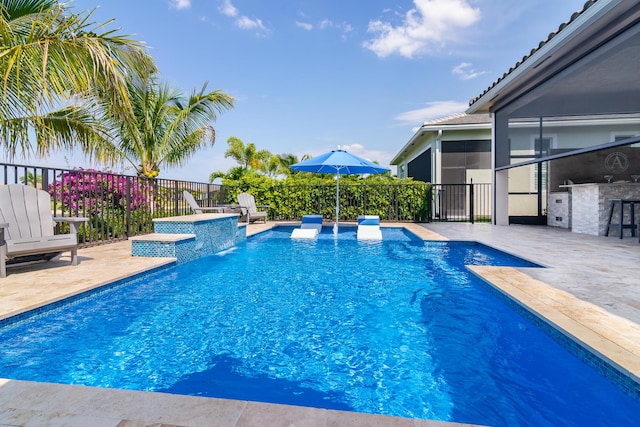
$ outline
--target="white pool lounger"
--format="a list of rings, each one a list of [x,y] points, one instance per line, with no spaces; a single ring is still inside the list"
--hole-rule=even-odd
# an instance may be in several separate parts
[[[358,219],[357,240],[382,240],[382,235],[380,227],[380,220],[378,215],[360,215]]]
[[[294,229],[291,234],[291,238],[300,239],[315,239],[321,231],[322,227],[322,215],[303,215],[301,227]]]

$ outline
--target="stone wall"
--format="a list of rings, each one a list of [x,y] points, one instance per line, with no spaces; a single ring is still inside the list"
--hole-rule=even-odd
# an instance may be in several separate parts
[[[571,200],[569,192],[556,192],[554,193],[550,193],[548,198],[547,215],[547,222],[549,226],[564,228],[571,228]]]
[[[611,200],[618,199],[636,200],[640,199],[640,183],[597,183],[595,184],[583,184],[571,186],[571,227],[573,232],[586,234],[603,236],[606,234],[609,217],[611,210]],[[617,206],[613,213],[611,224],[618,224],[621,215]],[[629,224],[631,215],[630,206],[626,205],[623,220],[625,224]],[[609,236],[618,236],[618,230],[615,226],[609,230]],[[640,215],[640,206],[636,206],[636,224]],[[632,230],[626,230],[625,235],[630,235]]]

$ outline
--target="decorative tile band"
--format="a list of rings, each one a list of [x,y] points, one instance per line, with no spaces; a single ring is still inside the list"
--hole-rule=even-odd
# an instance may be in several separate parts
[[[583,343],[567,334],[553,324],[541,317],[530,309],[480,276],[482,282],[486,284],[485,288],[515,311],[533,323],[544,332],[568,351],[605,377],[623,391],[637,401],[640,402],[640,383],[628,374],[621,370],[588,347]]]
[[[132,240],[132,256],[164,257],[175,257],[180,264],[204,256],[224,250],[234,246],[241,241],[246,240],[246,227],[238,227],[237,216],[227,216],[219,218],[214,218],[198,221],[189,221],[177,219],[169,221],[167,220],[154,222],[154,229],[157,234],[183,234],[192,235],[196,237],[191,239],[171,241],[153,240]]]
[[[76,303],[84,301],[86,298],[98,296],[110,291],[121,286],[125,286],[147,280],[149,276],[158,272],[176,265],[175,261],[167,264],[160,266],[141,272],[132,275],[82,292],[44,305],[0,320],[0,328],[15,326],[20,324],[25,321],[29,321],[38,316],[47,315],[58,310],[62,310]]]
[[[243,242],[247,240],[246,227],[246,225],[240,225],[237,227],[236,234],[236,242],[238,243]]]
[[[193,251],[195,247],[195,238],[177,241],[154,241],[132,240],[132,256],[151,257],[166,257],[177,258],[179,262],[184,262],[185,255],[190,256],[186,251],[190,250]]]

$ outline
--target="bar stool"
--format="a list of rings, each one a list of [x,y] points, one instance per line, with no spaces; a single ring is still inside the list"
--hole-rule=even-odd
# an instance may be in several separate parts
[[[624,229],[630,229],[632,237],[636,237],[636,233],[637,229],[640,230],[640,223],[636,227],[635,218],[635,205],[640,203],[640,199],[612,199],[611,202],[610,211],[605,236],[609,236],[609,231],[611,227],[617,227],[619,231],[619,238],[623,240],[623,235]],[[624,209],[625,205],[628,205],[630,209],[630,223],[624,223]],[[616,205],[619,206],[619,222],[614,224],[611,223]],[[639,230],[637,234],[640,234]]]

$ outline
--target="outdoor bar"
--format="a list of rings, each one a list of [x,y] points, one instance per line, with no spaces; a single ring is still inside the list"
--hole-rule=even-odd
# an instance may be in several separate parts
[[[630,182],[622,182],[620,183],[596,183],[570,184],[561,186],[569,190],[564,200],[568,200],[564,205],[560,198],[551,196],[549,202],[549,209],[548,213],[550,222],[563,218],[569,218],[567,226],[571,228],[572,232],[600,236],[614,235],[621,238],[630,235],[636,237],[636,227],[637,219],[634,211],[636,205],[640,204],[640,183]],[[625,229],[630,229],[629,233],[623,234]]]

